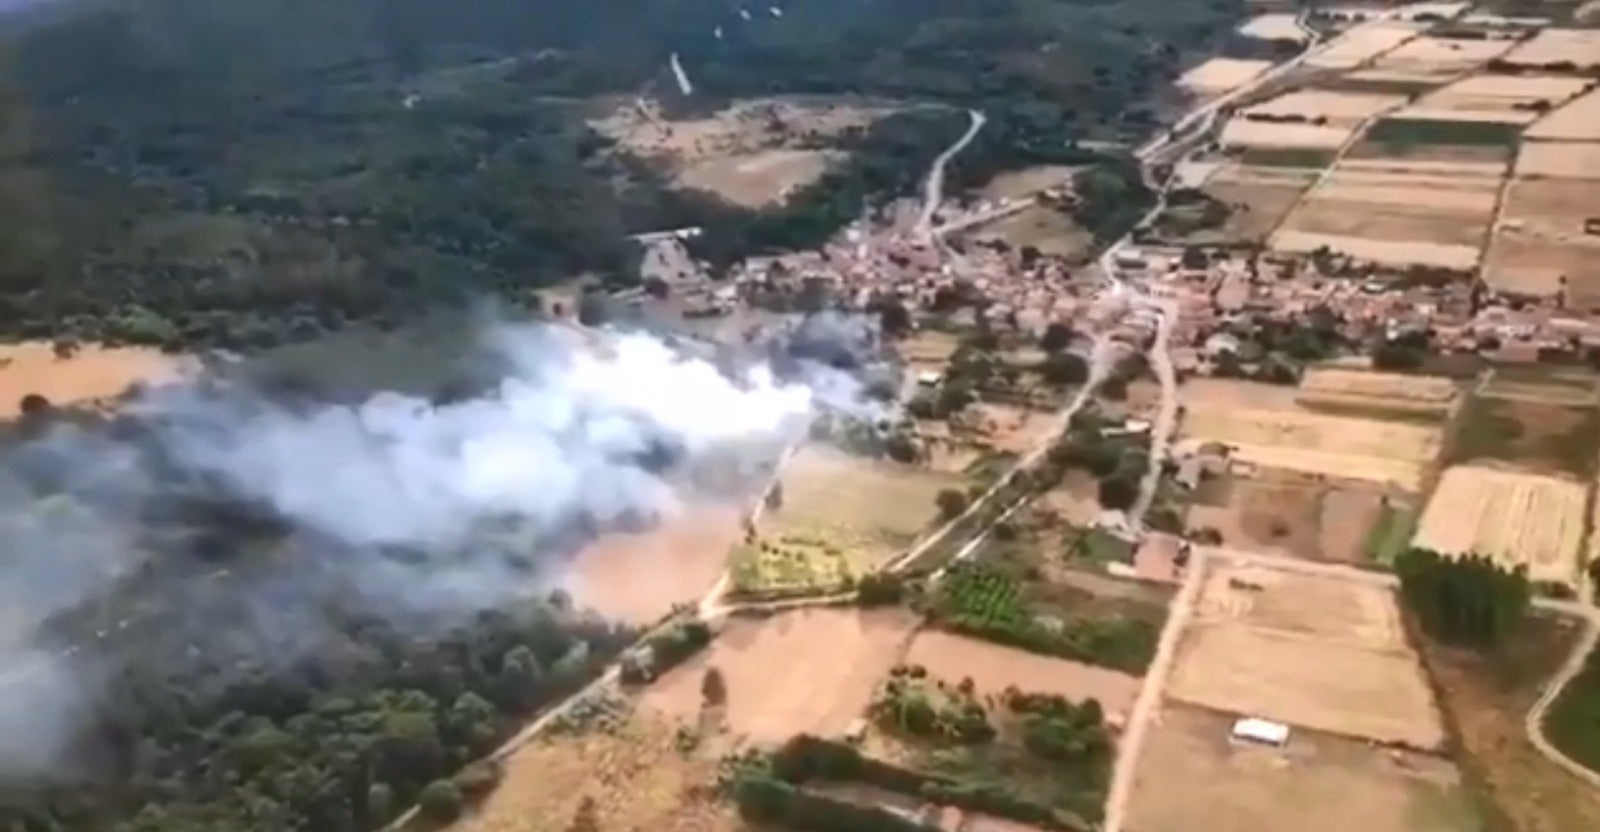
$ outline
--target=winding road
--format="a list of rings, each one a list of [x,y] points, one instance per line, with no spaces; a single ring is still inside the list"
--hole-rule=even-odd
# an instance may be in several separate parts
[[[915,228],[918,238],[931,241],[934,237],[932,225],[934,215],[942,203],[945,176],[948,163],[971,143],[986,124],[987,116],[978,110],[968,110],[970,125],[964,134],[937,157],[934,161],[925,182],[923,209]]]

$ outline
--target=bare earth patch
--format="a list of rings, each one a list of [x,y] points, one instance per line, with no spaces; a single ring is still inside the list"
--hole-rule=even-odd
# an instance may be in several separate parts
[[[598,829],[673,832],[737,832],[747,829],[734,808],[715,794],[718,766],[717,760],[689,757],[677,749],[670,725],[639,717],[613,731],[594,731],[577,735],[548,735],[516,751],[505,761],[502,781],[478,808],[448,828],[452,832],[566,832],[574,828],[581,806],[592,801]]]
[[[1376,21],[1353,27],[1330,41],[1305,61],[1309,66],[1328,69],[1352,69],[1398,46],[1417,35],[1421,27],[1409,23],[1382,21]]]
[[[1600,30],[1546,28],[1507,54],[1504,60],[1519,66],[1541,66],[1565,62],[1580,67],[1600,66]]]
[[[1199,94],[1221,94],[1240,87],[1271,67],[1271,61],[1224,58],[1213,58],[1189,70],[1179,79],[1178,84],[1186,89]]]
[[[702,704],[701,683],[707,668],[715,667],[724,675],[728,692],[726,718],[731,733],[757,745],[778,744],[800,733],[841,738],[867,709],[878,684],[903,657],[918,622],[909,611],[816,608],[776,614],[769,618],[734,616],[708,650],[666,674],[642,694],[641,707],[663,713],[689,725],[696,723]]]
[[[1366,743],[1305,731],[1296,732],[1284,749],[1236,744],[1227,739],[1233,717],[1169,703],[1158,715],[1148,735],[1135,780],[1127,827],[1138,832],[1192,832],[1196,830],[1226,830],[1230,832],[1281,832],[1288,824],[1298,832],[1458,832],[1476,828],[1459,786],[1459,773],[1446,761],[1426,755],[1375,748]]]
[[[1584,310],[1600,305],[1600,235],[1585,234],[1584,223],[1591,217],[1600,216],[1600,179],[1517,179],[1507,190],[1502,218],[1491,245],[1485,269],[1485,282],[1494,289],[1518,294],[1542,296],[1557,294],[1564,276],[1570,304]]]
[[[726,567],[728,555],[743,536],[742,509],[732,505],[689,506],[681,513],[665,519],[657,528],[638,534],[608,533],[578,553],[561,582],[579,605],[591,608],[608,618],[639,624],[654,622],[669,612],[674,604],[696,602],[716,583]]]
[[[904,664],[924,666],[932,676],[955,682],[969,677],[980,693],[1000,695],[1008,686],[1035,693],[1057,694],[1073,701],[1094,698],[1104,707],[1110,724],[1120,726],[1138,693],[1141,679],[1124,673],[1029,652],[937,630],[923,630],[916,635],[904,660]]]
[[[1437,427],[1344,416],[1332,416],[1292,410],[1214,406],[1190,403],[1181,427],[1181,436],[1204,442],[1219,442],[1229,446],[1233,459],[1265,468],[1277,468],[1344,479],[1367,480],[1413,491],[1420,485],[1424,470],[1438,452],[1441,436]]]
[[[781,203],[795,190],[816,181],[840,155],[820,150],[774,149],[701,161],[683,171],[676,180],[679,185],[692,189],[713,192],[736,204],[752,207]]]
[[[1600,141],[1600,88],[1597,88],[1554,110],[1531,126],[1524,134],[1524,139],[1541,140]]]
[[[1391,590],[1367,583],[1221,562],[1207,574],[1195,618],[1180,643],[1169,692],[1172,698],[1232,713],[1255,716],[1335,734],[1403,744],[1416,749],[1434,750],[1444,742],[1443,728],[1422,672],[1401,631],[1398,605]]]
[[[178,380],[187,372],[188,362],[153,349],[140,347],[106,347],[95,345],[78,346],[68,358],[58,358],[51,343],[27,342],[0,346],[0,418],[15,418],[20,412],[20,401],[25,395],[38,394],[57,406],[85,404],[120,396],[136,383],[156,384]]]
[[[1516,176],[1525,179],[1541,178],[1564,179],[1600,179],[1600,142],[1526,141],[1522,144],[1516,163]],[[1595,118],[1600,121],[1600,110],[1596,110]]]

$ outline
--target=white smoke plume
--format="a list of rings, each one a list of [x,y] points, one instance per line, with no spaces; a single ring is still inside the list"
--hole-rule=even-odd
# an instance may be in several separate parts
[[[287,661],[317,642],[319,624],[289,600],[328,592],[402,625],[409,615],[461,620],[538,591],[535,579],[568,551],[560,543],[610,528],[644,524],[695,496],[701,466],[733,466],[743,476],[764,475],[784,447],[802,438],[818,406],[848,406],[861,397],[846,373],[799,362],[805,371],[778,376],[765,361],[733,367],[690,356],[647,334],[598,336],[547,326],[498,326],[486,340],[504,376],[476,395],[445,402],[387,391],[347,405],[272,397],[255,386],[222,378],[148,392],[126,408],[120,424],[88,428],[66,425],[0,455],[0,516],[10,549],[0,568],[9,637],[0,639],[0,780],[51,768],[106,663],[145,638],[183,639],[177,631],[225,628],[218,615],[279,647],[263,662]],[[193,507],[224,512],[221,528],[265,521],[291,542],[338,556],[271,559],[271,570],[256,568],[231,534],[209,544],[226,554],[218,563],[199,559],[183,574],[168,548]],[[133,605],[111,600],[139,585],[161,603]],[[186,580],[150,589],[164,569]],[[757,483],[747,478],[741,498],[753,497]],[[493,537],[513,529],[513,546]]]

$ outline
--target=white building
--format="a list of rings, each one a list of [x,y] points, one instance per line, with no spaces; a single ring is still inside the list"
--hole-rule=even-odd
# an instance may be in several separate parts
[[[1290,735],[1290,727],[1284,724],[1258,718],[1244,718],[1235,722],[1229,736],[1233,741],[1253,743],[1278,747],[1286,745]]]

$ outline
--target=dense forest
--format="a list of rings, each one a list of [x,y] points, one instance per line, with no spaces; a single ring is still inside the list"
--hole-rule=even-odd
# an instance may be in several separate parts
[[[952,171],[960,186],[1027,159],[1080,158],[1069,144],[1075,138],[1134,138],[1149,131],[1168,80],[1194,52],[1220,40],[1242,9],[1240,0],[811,0],[745,21],[723,0],[604,0],[578,4],[521,0],[92,0],[77,12],[11,28],[0,48],[0,315],[8,335],[123,339],[166,346],[217,345],[243,349],[301,338],[354,321],[394,324],[422,308],[489,294],[529,304],[528,289],[589,272],[620,282],[632,280],[638,259],[627,233],[702,218],[718,219],[713,256],[725,261],[749,249],[807,244],[872,198],[903,191],[959,129],[960,113],[912,115],[856,141],[856,161],[771,218],[666,191],[656,177],[616,155],[587,124],[598,96],[654,91],[668,96],[666,57],[678,51],[696,79],[696,106],[770,93],[851,93],[985,109],[995,121]],[[951,128],[928,127],[943,114]]]

